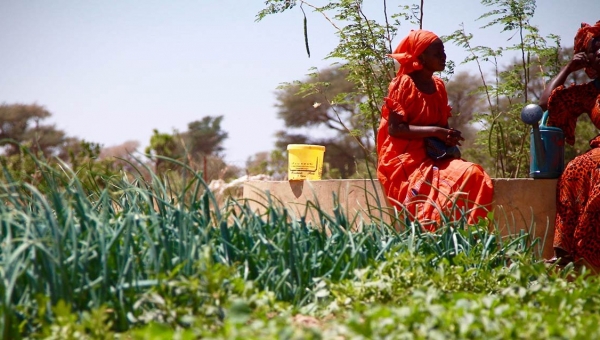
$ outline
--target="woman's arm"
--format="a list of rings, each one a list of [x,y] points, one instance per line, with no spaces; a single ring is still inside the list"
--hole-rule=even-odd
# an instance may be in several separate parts
[[[388,125],[388,132],[390,136],[398,138],[411,139],[415,139],[429,137],[436,137],[444,142],[448,145],[454,146],[457,145],[461,145],[460,142],[464,140],[460,131],[448,128],[436,126],[423,126],[411,125],[401,122],[399,115],[393,112],[390,112]]]
[[[564,84],[568,77],[571,73],[581,69],[585,68],[588,63],[587,57],[585,52],[581,52],[574,55],[572,60],[565,66],[561,70],[556,77],[551,80],[547,85],[542,94],[540,98],[539,105],[544,111],[547,110],[548,102],[549,98],[552,93],[554,89]]]

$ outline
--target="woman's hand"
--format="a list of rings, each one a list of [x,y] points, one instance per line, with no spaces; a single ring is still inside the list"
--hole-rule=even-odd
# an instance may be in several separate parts
[[[445,145],[454,146],[461,146],[460,142],[465,140],[460,131],[450,128],[449,129],[445,129],[445,136],[441,139],[447,144]]]
[[[589,65],[589,62],[587,54],[585,52],[581,52],[574,55],[572,59],[568,64],[568,72],[571,73],[577,71],[586,67]]]
[[[568,64],[564,66],[561,70],[547,85],[542,93],[540,97],[539,104],[544,111],[548,109],[548,102],[553,90],[560,86],[564,84],[570,74],[574,72],[589,66],[590,62],[588,56],[585,52],[581,52],[575,54]]]

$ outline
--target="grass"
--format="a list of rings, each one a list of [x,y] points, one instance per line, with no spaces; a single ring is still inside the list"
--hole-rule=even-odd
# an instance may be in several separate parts
[[[436,233],[422,232],[418,224],[403,220],[401,229],[384,223],[380,209],[373,209],[380,216],[370,224],[347,215],[333,194],[335,210],[331,215],[320,209],[317,203],[309,206],[304,216],[295,217],[282,205],[272,200],[263,215],[254,212],[246,202],[234,200],[219,201],[209,190],[199,174],[189,172],[186,178],[174,181],[154,175],[151,181],[123,175],[103,178],[100,186],[88,177],[38,163],[43,182],[36,187],[13,179],[6,170],[0,188],[0,231],[2,235],[0,250],[1,331],[5,339],[22,337],[45,338],[66,332],[65,338],[85,335],[99,338],[115,333],[143,334],[164,331],[170,336],[176,333],[206,336],[215,333],[228,338],[234,332],[243,332],[236,320],[271,322],[283,322],[275,316],[301,311],[323,318],[334,302],[349,318],[356,307],[361,318],[366,317],[371,303],[382,311],[411,297],[415,288],[424,289],[432,285],[445,292],[465,289],[474,294],[498,294],[507,282],[517,281],[524,286],[546,274],[538,268],[524,278],[500,279],[513,275],[517,264],[537,265],[527,234],[505,241],[485,223],[468,227],[464,221],[450,221]],[[306,222],[308,213],[315,218],[316,224]],[[363,223],[358,230],[350,231],[355,222]]]

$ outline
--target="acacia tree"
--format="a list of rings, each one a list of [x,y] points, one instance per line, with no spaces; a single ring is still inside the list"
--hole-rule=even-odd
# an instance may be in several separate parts
[[[177,163],[164,158],[167,158],[186,163],[190,167],[196,171],[202,171],[205,180],[229,178],[237,176],[240,171],[238,167],[227,165],[222,156],[224,140],[228,137],[228,133],[221,129],[222,116],[205,116],[201,120],[190,122],[186,131],[180,132],[174,130],[172,134],[162,133],[155,129],[151,138],[150,144],[145,151],[155,163],[155,171],[160,174],[164,174],[167,170],[182,171]]]
[[[278,115],[284,122],[286,130],[278,131],[276,135],[276,146],[283,152],[288,144],[313,144],[324,145],[327,151],[324,160],[326,166],[324,176],[348,178],[356,173],[357,166],[365,157],[365,153],[369,154],[373,152],[373,136],[360,113],[360,106],[366,98],[356,95],[356,84],[348,80],[349,71],[339,66],[334,66],[321,71],[310,74],[307,80],[284,84],[277,93],[277,102]]]
[[[61,167],[65,164],[69,165],[73,171],[81,177],[90,176],[109,176],[117,170],[112,164],[99,165],[96,160],[100,152],[101,148],[99,144],[68,136],[54,125],[43,123],[45,119],[51,117],[51,113],[44,107],[36,104],[1,104],[0,109],[0,160],[5,171],[2,172],[2,177],[9,176],[16,179],[28,182],[34,185],[39,185],[41,180],[39,164],[35,159],[42,159],[47,166],[54,167]],[[86,171],[81,171],[84,167]]]
[[[465,72],[460,72],[453,75],[446,87],[447,91],[449,104],[452,108],[452,116],[449,120],[449,125],[454,128],[461,131],[466,140],[462,144],[463,150],[469,148],[473,142],[478,129],[473,123],[473,119],[475,114],[482,111],[485,107],[485,102],[479,91],[478,76]]]
[[[221,123],[223,119],[223,116],[218,116],[214,117],[210,116],[204,116],[201,120],[190,122],[188,125],[188,130],[181,134],[187,152],[197,159],[204,156],[213,155],[218,156],[224,149],[222,144],[229,134],[221,129]]]
[[[42,157],[50,163],[56,157],[70,164],[74,170],[85,160],[90,160],[98,156],[100,149],[100,144],[85,141],[78,138],[66,136],[65,132],[59,129],[55,125],[42,123],[52,115],[45,107],[35,104],[1,104],[0,109],[0,145],[2,149],[0,155],[7,164],[13,162],[21,160],[23,153],[23,148],[27,148],[30,153],[37,157]]]
[[[357,111],[353,117],[358,124],[351,128],[345,129],[344,137],[353,139],[358,149],[362,150],[361,158],[369,161],[374,167],[376,156],[373,151],[374,138],[380,117],[379,109],[395,70],[394,61],[384,55],[391,53],[391,44],[401,20],[417,20],[413,14],[419,7],[400,6],[401,12],[390,17],[387,14],[387,6],[384,7],[385,24],[367,18],[363,10],[363,1],[355,0],[345,0],[334,2],[329,2],[323,6],[316,6],[304,0],[267,0],[265,9],[257,14],[257,20],[261,20],[268,15],[280,13],[298,6],[303,10],[305,5],[324,17],[335,29],[340,42],[332,52],[327,55],[327,59],[344,60],[339,68],[347,73],[346,79],[353,84],[353,91],[344,94],[344,103],[350,102],[358,104]],[[308,21],[305,16],[304,24],[307,53],[311,50],[306,32]],[[302,139],[298,134],[288,134],[289,139]],[[340,101],[333,101],[335,108],[339,105]],[[370,138],[369,144],[362,143]],[[329,148],[326,154],[332,155]]]
[[[54,126],[41,123],[52,114],[42,106],[35,104],[2,104],[0,107],[0,146],[4,147],[4,155],[9,156],[20,154],[20,145],[27,144],[36,155],[39,151],[43,156],[48,157],[57,154],[65,138],[65,133]]]
[[[489,30],[497,28],[512,35],[513,45],[497,48],[471,45],[472,34],[466,33],[462,27],[449,36],[441,38],[447,42],[453,42],[471,53],[462,63],[475,63],[479,69],[481,81],[479,89],[488,107],[474,115],[476,125],[482,129],[477,137],[473,160],[483,164],[496,177],[522,177],[528,175],[529,145],[529,127],[520,121],[520,111],[525,104],[537,99],[531,95],[533,85],[546,83],[560,68],[560,41],[554,34],[542,38],[537,28],[530,23],[536,8],[536,0],[480,0],[481,4],[491,8],[478,19],[488,20],[481,28]],[[265,9],[258,14],[257,19],[261,20],[267,15],[287,11],[297,6],[310,8],[322,15],[336,28],[340,44],[326,57],[342,59],[345,63],[343,67],[349,70],[349,80],[357,84],[355,92],[366,97],[361,105],[361,115],[370,123],[371,131],[375,130],[379,117],[379,108],[389,80],[393,74],[393,63],[384,57],[391,49],[391,42],[401,19],[419,24],[423,23],[423,0],[417,5],[401,7],[401,13],[388,16],[387,1],[383,0],[383,25],[367,19],[362,9],[363,0],[328,1],[325,6],[315,6],[304,0],[267,0]],[[518,62],[512,67],[501,69],[498,62],[510,53],[518,54]],[[482,70],[482,64],[490,62],[493,66],[492,79],[488,79]],[[306,33],[307,21],[306,16],[304,20],[307,53],[309,49],[308,37]],[[450,62],[449,73],[453,70]]]
[[[496,177],[528,177],[529,151],[529,136],[531,128],[520,120],[521,109],[528,103],[537,101],[547,81],[558,72],[564,61],[561,51],[560,40],[557,36],[551,34],[543,38],[536,27],[529,24],[536,10],[536,2],[532,0],[482,0],[481,3],[492,8],[478,19],[490,20],[482,28],[487,29],[500,28],[502,32],[509,32],[515,37],[513,45],[494,49],[484,46],[474,46],[470,44],[474,34],[467,33],[462,27],[449,36],[442,38],[466,49],[470,54],[462,63],[476,63],[480,73],[480,91],[484,96],[488,108],[474,116],[481,128],[475,143],[481,147],[468,150],[467,153],[473,160],[482,164]],[[515,52],[518,56],[511,65],[503,69],[499,66],[499,62],[508,52]],[[491,81],[482,71],[484,63],[491,63],[493,68]]]

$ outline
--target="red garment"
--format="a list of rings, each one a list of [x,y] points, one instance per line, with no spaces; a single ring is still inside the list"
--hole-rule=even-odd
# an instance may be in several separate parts
[[[555,232],[553,246],[564,250],[576,260],[583,258],[595,267],[600,267],[600,135],[590,141],[591,150],[570,161],[558,182],[557,189],[557,213],[555,223]],[[598,86],[593,82],[580,85],[574,85],[567,88],[563,86],[557,88],[553,91],[548,103],[549,119],[547,124],[564,128],[568,143],[574,144],[574,131],[576,118],[583,112],[587,112],[596,127],[600,128],[600,83],[597,79]]]
[[[590,42],[596,37],[600,37],[600,21],[599,21],[593,26],[586,23],[582,23],[580,28],[577,33],[574,39],[574,53],[578,53],[586,51],[590,45]],[[595,79],[598,75],[594,69],[589,67],[585,68],[585,72],[590,78]]]
[[[470,223],[477,222],[478,217],[485,217],[493,198],[493,186],[490,178],[479,165],[459,159],[446,160],[435,162],[426,155],[423,139],[406,139],[391,137],[388,132],[388,120],[390,114],[399,114],[402,121],[410,125],[433,126],[446,126],[451,115],[444,83],[440,78],[434,77],[437,91],[432,94],[426,94],[419,91],[410,76],[404,74],[396,77],[390,84],[388,96],[382,108],[382,116],[377,137],[378,165],[378,177],[390,201],[401,211],[405,209],[429,230],[435,230],[440,219],[440,213],[447,217],[460,218],[461,211],[450,211],[454,206],[465,211]]]
[[[588,83],[579,85],[573,85],[568,88],[562,85],[554,89],[548,101],[548,125],[561,128],[565,136],[565,141],[571,145],[574,145],[576,123],[580,114],[587,113],[596,127],[600,127],[600,110],[598,107],[597,98],[600,93],[600,91],[593,81]]]
[[[404,74],[408,74],[416,70],[422,69],[423,67],[417,57],[424,52],[424,51],[431,43],[440,38],[432,32],[424,30],[411,30],[407,36],[398,45],[393,54],[388,55],[400,63],[400,67],[398,71],[397,76]]]

